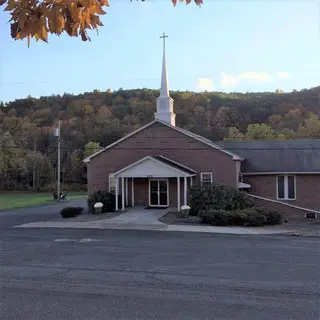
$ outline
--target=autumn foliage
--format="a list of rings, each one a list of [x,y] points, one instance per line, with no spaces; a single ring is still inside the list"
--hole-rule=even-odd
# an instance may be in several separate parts
[[[48,42],[48,33],[59,35],[65,32],[70,36],[75,37],[81,36],[82,41],[90,40],[87,31],[89,29],[98,31],[98,27],[103,25],[99,16],[106,14],[105,8],[110,6],[108,0],[45,0],[41,1],[37,0],[0,0],[0,4],[5,6],[4,11],[10,12],[11,16],[11,35],[14,40],[22,39],[27,39],[29,47],[31,38]],[[199,7],[202,3],[202,0],[193,0]],[[188,5],[192,0],[179,0],[179,2],[184,2]],[[171,0],[174,6],[178,0]]]
[[[65,94],[36,98],[30,97],[0,104],[0,189],[17,190],[26,190],[33,185],[33,173],[36,169],[35,187],[43,191],[50,191],[56,187],[57,139],[53,134],[57,121],[61,120],[61,177],[64,190],[86,190],[86,173],[83,158],[112,143],[153,120],[159,90],[142,89],[128,90],[120,89],[116,91],[109,90],[88,92],[79,95]],[[211,92],[196,93],[186,91],[170,92],[175,102],[174,106],[177,117],[177,126],[205,137],[213,141],[226,140],[316,139],[320,139],[320,86],[289,93],[270,92],[248,93],[233,93]]]

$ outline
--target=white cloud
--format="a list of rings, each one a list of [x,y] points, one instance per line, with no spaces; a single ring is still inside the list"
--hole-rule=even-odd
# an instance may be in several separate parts
[[[216,90],[215,85],[214,87],[212,79],[208,78],[198,78],[198,80],[197,84],[196,89],[200,91],[212,91]]]
[[[237,85],[240,81],[249,79],[261,82],[265,82],[270,80],[271,76],[267,73],[263,72],[250,72],[242,73],[238,75],[234,75],[223,72],[221,74],[222,79],[220,83],[222,87],[223,86],[233,86]]]
[[[239,79],[237,77],[230,74],[229,74],[222,72],[221,75],[222,79],[220,83],[222,87],[223,86],[231,86],[236,85],[239,81]]]
[[[287,72],[278,72],[278,74],[277,74],[279,78],[283,79],[287,79],[291,77],[291,75]]]
[[[262,82],[269,81],[271,78],[272,77],[268,74],[264,72],[248,72],[238,75],[239,79],[251,79]]]

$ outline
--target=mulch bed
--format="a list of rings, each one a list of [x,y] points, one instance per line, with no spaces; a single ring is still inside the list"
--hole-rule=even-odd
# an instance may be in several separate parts
[[[167,214],[160,218],[158,220],[163,223],[170,225],[171,224],[176,224],[174,225],[181,224],[186,224],[199,225],[201,222],[201,218],[196,216],[181,217],[181,213],[177,212],[168,212]]]

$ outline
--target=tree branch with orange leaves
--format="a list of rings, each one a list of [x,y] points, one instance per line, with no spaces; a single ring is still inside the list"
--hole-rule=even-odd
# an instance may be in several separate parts
[[[69,36],[76,37],[80,36],[83,42],[91,39],[86,31],[95,29],[97,32],[99,27],[103,25],[99,16],[106,14],[105,8],[110,6],[108,0],[16,0],[0,0],[0,6],[5,6],[4,11],[8,11],[11,16],[11,37],[16,40],[23,39],[27,39],[28,47],[32,38],[48,42],[48,34],[60,35],[65,31]],[[192,0],[171,0],[174,6],[179,2],[190,4]],[[203,0],[193,0],[199,7],[203,2]]]

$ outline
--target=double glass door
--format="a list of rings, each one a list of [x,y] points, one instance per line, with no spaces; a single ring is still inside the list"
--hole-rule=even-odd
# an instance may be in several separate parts
[[[168,206],[168,180],[164,179],[153,179],[155,180],[150,180],[149,189],[149,205],[152,206],[159,207],[163,207]]]

